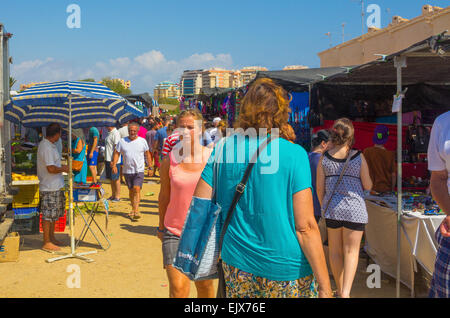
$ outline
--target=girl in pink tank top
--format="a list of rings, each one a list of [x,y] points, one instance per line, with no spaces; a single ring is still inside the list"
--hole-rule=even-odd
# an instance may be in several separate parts
[[[202,123],[198,122],[203,120],[202,114],[195,110],[188,110],[182,112],[179,116],[177,124],[180,134],[180,141],[162,161],[160,172],[161,178],[161,188],[159,198],[159,219],[158,237],[162,242],[163,260],[169,281],[169,297],[189,297],[190,279],[172,266],[177,250],[182,230],[194,192],[203,170],[213,149],[201,146],[200,140],[202,133]],[[211,280],[195,281],[199,298],[215,298],[215,291]]]
[[[201,174],[212,151],[212,149],[203,147],[202,162],[198,164],[194,163],[177,163],[174,152],[169,153],[170,166],[169,170],[170,188],[170,200],[166,212],[164,220],[164,227],[170,232],[180,237],[189,207],[197,184],[200,178]]]

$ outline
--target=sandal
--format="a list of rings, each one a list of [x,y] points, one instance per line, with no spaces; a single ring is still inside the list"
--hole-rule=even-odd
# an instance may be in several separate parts
[[[141,214],[140,213],[136,213],[135,215],[134,213],[134,219],[136,220],[141,218]]]

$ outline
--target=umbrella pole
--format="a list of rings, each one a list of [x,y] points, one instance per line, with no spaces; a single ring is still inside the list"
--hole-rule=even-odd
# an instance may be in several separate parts
[[[71,254],[75,254],[75,236],[74,231],[73,208],[73,182],[72,159],[72,141],[71,143],[72,137],[72,112],[71,97],[69,94],[69,127],[68,144],[69,154],[68,158],[69,168],[69,218],[70,226],[71,248]]]
[[[75,241],[73,207],[73,183],[72,160],[72,145],[71,141],[72,137],[72,112],[71,95],[69,95],[69,128],[68,143],[69,155],[68,159],[69,167],[69,212],[70,226],[71,248],[71,253],[58,257],[46,260],[46,262],[50,263],[56,261],[64,259],[72,258],[76,258],[88,262],[93,262],[94,260],[82,256],[89,254],[97,253],[97,250],[93,251],[81,253],[75,253]]]

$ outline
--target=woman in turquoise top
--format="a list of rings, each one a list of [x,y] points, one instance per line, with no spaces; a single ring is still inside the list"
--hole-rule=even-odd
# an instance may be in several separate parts
[[[72,156],[73,160],[83,161],[83,165],[81,171],[76,173],[74,171],[74,183],[81,183],[86,184],[87,175],[87,171],[86,150],[86,145],[84,139],[83,133],[81,129],[75,129],[72,134]]]
[[[319,230],[314,217],[309,160],[306,152],[303,148],[277,136],[282,125],[287,122],[289,114],[289,102],[287,93],[270,79],[258,79],[249,89],[243,101],[238,121],[236,126],[246,131],[247,135],[238,132],[226,138],[224,142],[216,146],[197,186],[194,196],[202,198],[211,198],[214,181],[214,161],[216,161],[217,175],[216,186],[217,202],[222,208],[222,216],[223,220],[232,200],[236,186],[241,180],[250,159],[266,136],[247,136],[251,129],[255,127],[255,132],[265,128],[272,134],[273,141],[261,153],[251,173],[244,192],[236,208],[224,238],[221,256],[224,264],[227,297],[331,297],[331,288]]]

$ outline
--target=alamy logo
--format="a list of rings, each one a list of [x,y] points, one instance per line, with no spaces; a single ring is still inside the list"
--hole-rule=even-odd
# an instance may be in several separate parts
[[[67,27],[71,29],[77,28],[81,28],[81,9],[79,5],[75,4],[71,4],[67,6],[66,12],[71,14],[67,17],[66,23]]]
[[[368,28],[373,27],[375,27],[379,29],[381,28],[381,9],[379,5],[374,4],[370,4],[367,8],[367,13],[371,13],[370,14],[367,19],[367,26]]]
[[[72,264],[66,268],[66,272],[68,273],[72,273],[67,278],[66,282],[66,286],[69,288],[81,288],[81,270],[79,266],[80,265]]]
[[[219,146],[220,142],[217,144],[216,148],[219,153],[217,157],[211,156],[209,160],[215,160],[216,163],[247,163],[246,158],[251,154],[249,158],[250,162],[255,163],[257,159],[261,164],[261,174],[274,174],[278,172],[280,163],[279,140],[275,140],[280,136],[279,128],[271,128],[272,141],[270,145],[270,151],[263,151],[264,155],[260,156],[256,159],[252,156],[258,149],[256,144],[251,145],[248,150],[240,146],[245,145],[245,138],[247,137],[262,140],[266,142],[268,135],[268,130],[265,128],[260,128],[258,132],[255,128],[249,128],[245,130],[241,128],[227,128],[225,137],[219,129],[218,134],[218,138],[227,137],[226,145],[224,149]],[[201,143],[202,137],[202,126],[203,124],[201,120],[196,120],[193,129],[193,135],[190,130],[185,128],[179,128],[175,129],[174,133],[179,135],[180,141],[173,147],[172,154],[176,162],[193,163],[202,163],[204,154],[200,151],[193,151],[194,155],[191,157],[192,152],[191,143],[193,137],[194,150],[199,148],[197,146]],[[222,150],[226,153],[226,159],[223,155]]]
[[[368,266],[366,271],[367,273],[371,273],[367,278],[366,283],[367,287],[371,289],[374,288],[381,288],[381,273],[380,266],[376,264],[372,264]]]

